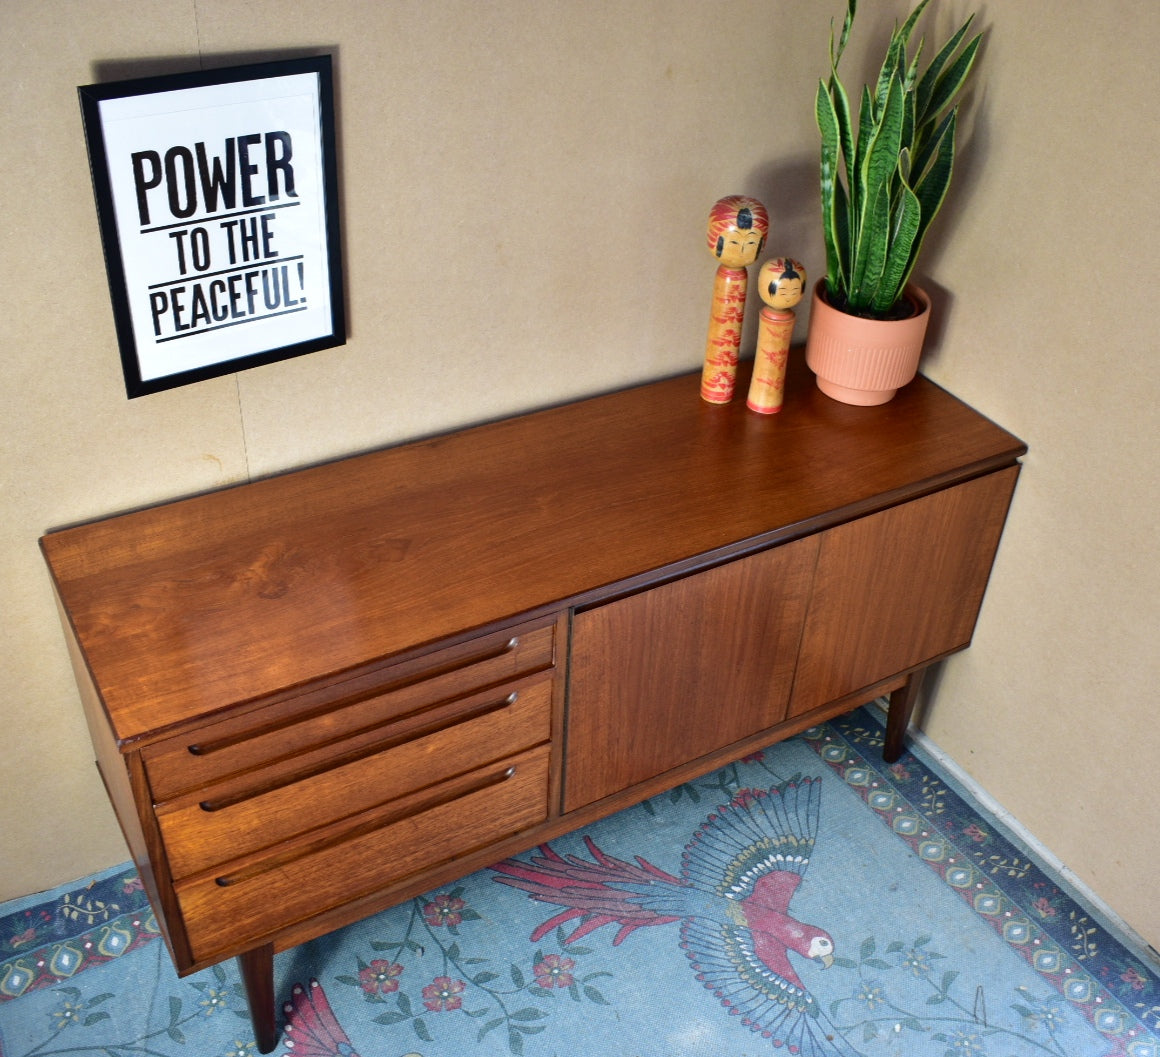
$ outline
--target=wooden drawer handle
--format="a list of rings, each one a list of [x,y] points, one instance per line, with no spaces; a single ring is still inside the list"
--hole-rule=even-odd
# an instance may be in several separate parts
[[[449,663],[434,669],[428,669],[415,676],[382,686],[377,686],[356,696],[320,707],[298,716],[291,723],[279,722],[227,736],[207,742],[188,745],[187,749],[190,754],[197,756],[206,756],[255,738],[311,719],[326,712],[352,706],[374,697],[398,690],[410,685],[446,675],[453,672],[502,657],[518,649],[520,642],[519,636],[514,636],[497,648]]]
[[[456,717],[453,723],[437,718],[404,734],[399,734],[381,739],[372,744],[327,759],[309,767],[305,767],[233,794],[201,801],[198,806],[205,812],[219,811],[379,753],[440,732],[453,726],[482,718],[510,707],[518,700],[519,692],[512,692],[503,699],[484,702]]]
[[[498,786],[515,776],[518,769],[513,765],[501,771],[481,777],[466,787],[440,792],[436,789],[426,797],[403,808],[397,808],[373,819],[368,820],[339,834],[321,838],[304,846],[230,873],[214,878],[219,887],[227,887],[253,879],[271,871],[282,868],[300,859],[367,835],[410,817],[429,811],[482,791]]]

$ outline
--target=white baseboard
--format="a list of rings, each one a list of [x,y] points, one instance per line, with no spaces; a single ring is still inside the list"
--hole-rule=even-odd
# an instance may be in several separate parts
[[[985,813],[996,820],[1012,842],[1027,851],[1032,858],[1050,874],[1059,887],[1092,912],[1104,927],[1154,972],[1160,973],[1160,953],[1155,950],[1027,828],[998,802],[922,731],[912,727],[908,732],[908,748],[917,748],[919,756],[925,755],[971,800]],[[885,721],[886,700],[881,699],[874,703]]]

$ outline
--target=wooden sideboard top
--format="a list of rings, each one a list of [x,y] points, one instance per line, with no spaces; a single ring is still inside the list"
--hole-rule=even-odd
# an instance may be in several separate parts
[[[51,533],[40,541],[63,605],[121,746],[130,747],[227,708],[358,666],[420,652],[438,642],[460,640],[498,625],[580,604],[814,531],[1013,462],[1026,450],[1023,443],[921,376],[881,408],[849,407],[822,396],[795,350],[782,413],[762,417],[746,410],[743,396],[724,406],[699,400],[699,372],[234,487]]]

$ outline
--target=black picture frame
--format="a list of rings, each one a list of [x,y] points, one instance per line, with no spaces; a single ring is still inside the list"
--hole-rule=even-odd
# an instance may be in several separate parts
[[[77,87],[127,395],[134,398],[344,344],[346,333],[338,199],[331,56],[323,55]]]

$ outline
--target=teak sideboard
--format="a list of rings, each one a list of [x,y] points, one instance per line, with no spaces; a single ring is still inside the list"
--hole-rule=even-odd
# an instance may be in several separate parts
[[[890,694],[886,758],[898,757],[923,670],[969,644],[1026,446],[922,376],[882,407],[849,407],[822,395],[795,354],[782,413],[768,416],[700,401],[698,372],[49,533],[41,541],[57,593],[100,769],[179,974],[238,955],[260,1050],[277,1044],[273,954],[550,839],[882,695]]]

